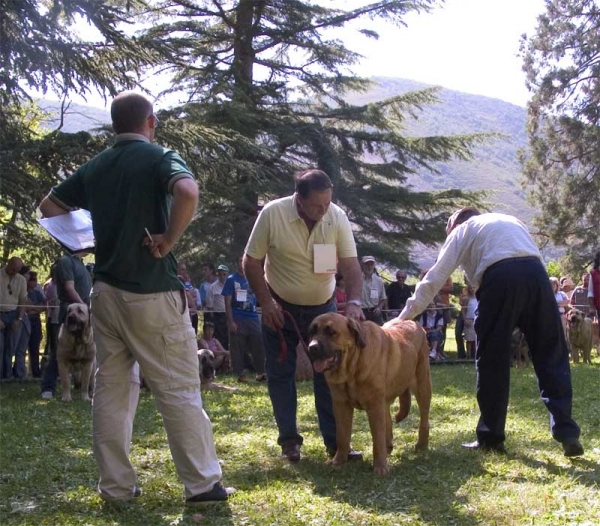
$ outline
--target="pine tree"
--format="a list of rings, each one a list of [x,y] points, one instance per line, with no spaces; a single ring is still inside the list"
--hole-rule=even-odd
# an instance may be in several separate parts
[[[44,240],[35,221],[35,210],[41,199],[58,180],[106,144],[102,137],[94,137],[87,133],[65,134],[58,129],[50,132],[39,127],[44,115],[35,107],[30,94],[42,95],[51,92],[64,99],[75,93],[86,96],[93,90],[112,94],[125,87],[134,86],[137,72],[151,64],[155,55],[151,49],[142,47],[119,27],[128,24],[145,4],[137,0],[106,2],[99,0],[70,0],[47,2],[39,0],[0,0],[0,89],[0,165],[2,169],[0,184],[0,257],[4,262],[14,250],[26,255],[28,262],[36,264],[47,262],[58,250],[56,244]],[[88,41],[73,28],[79,20],[86,20],[98,37]]]
[[[437,162],[470,158],[470,148],[481,136],[409,137],[405,131],[406,119],[415,117],[422,106],[435,102],[435,90],[402,94],[384,101],[354,106],[347,101],[348,93],[366,91],[371,83],[352,74],[351,69],[360,56],[333,35],[332,30],[351,24],[359,25],[361,33],[375,38],[377,21],[386,20],[401,26],[407,12],[432,10],[436,2],[429,0],[372,2],[353,9],[331,8],[322,2],[298,0],[255,0],[217,1],[172,0],[157,5],[152,22],[140,39],[163,56],[162,70],[172,73],[171,95],[180,95],[186,102],[171,111],[192,130],[199,125],[229,138],[226,157],[206,163],[211,154],[199,147],[188,151],[186,159],[201,182],[202,194],[199,214],[184,238],[188,254],[216,258],[221,255],[231,261],[242,251],[261,204],[273,198],[293,193],[292,173],[310,167],[322,168],[334,182],[334,200],[345,209],[354,225],[359,248],[398,265],[407,265],[411,245],[416,239],[430,245],[441,240],[448,211],[474,198],[456,189],[435,193],[413,192],[406,182],[411,173],[421,170],[435,171]]]
[[[546,12],[539,17],[536,32],[531,38],[524,37],[521,46],[523,65],[532,99],[528,105],[528,127],[530,154],[524,158],[524,172],[532,203],[540,210],[535,222],[541,234],[554,244],[567,246],[572,266],[576,268],[588,263],[600,246],[600,202],[598,198],[600,191],[600,46],[600,5],[597,0],[552,0],[546,2]]]

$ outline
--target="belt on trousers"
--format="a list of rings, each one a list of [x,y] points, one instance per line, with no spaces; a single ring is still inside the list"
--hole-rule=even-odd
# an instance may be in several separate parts
[[[524,257],[519,257],[507,258],[500,260],[486,268],[484,275],[490,270],[500,266],[507,263],[519,262],[536,261],[540,261],[539,257],[533,256],[522,256]]]
[[[279,303],[281,303],[292,306],[301,308],[305,307],[306,308],[316,308],[325,306],[331,304],[333,300],[331,298],[324,303],[317,305],[300,305],[289,302],[285,300],[276,294],[270,286],[268,287],[272,297]]]

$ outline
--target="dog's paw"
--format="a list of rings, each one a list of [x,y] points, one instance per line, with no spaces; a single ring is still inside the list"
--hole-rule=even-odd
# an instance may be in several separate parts
[[[347,463],[347,456],[344,456],[336,454],[332,459],[327,460],[326,464],[332,465],[337,467],[341,467]]]
[[[92,400],[89,395],[82,395],[82,400],[88,402],[90,402]]]
[[[428,444],[423,444],[417,443],[414,448],[416,452],[424,452],[428,450]]]
[[[389,467],[386,462],[386,464],[381,465],[373,466],[373,471],[376,476],[386,477],[389,473]]]
[[[67,394],[63,394],[61,398],[61,401],[66,402],[71,402],[72,400],[71,394],[69,393]]]

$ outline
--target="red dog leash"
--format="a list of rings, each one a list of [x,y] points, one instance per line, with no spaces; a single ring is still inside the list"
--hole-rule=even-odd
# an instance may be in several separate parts
[[[283,316],[288,318],[291,321],[297,336],[303,348],[309,359],[310,359],[310,355],[308,352],[308,347],[291,313],[285,310],[282,311]],[[281,365],[285,362],[287,354],[287,344],[283,332],[281,328],[279,328],[278,333],[280,344],[280,353],[278,361]]]

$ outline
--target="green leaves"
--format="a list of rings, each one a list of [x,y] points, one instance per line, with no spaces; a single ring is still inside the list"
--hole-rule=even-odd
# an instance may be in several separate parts
[[[523,159],[524,172],[531,199],[540,212],[535,222],[542,234],[556,244],[567,246],[572,265],[579,267],[588,262],[600,243],[600,232],[597,227],[600,217],[600,208],[597,197],[600,190],[600,154],[597,146],[600,140],[600,10],[595,0],[576,0],[569,2],[554,0],[547,3],[545,14],[539,18],[537,30],[533,36],[522,40],[521,47],[528,86],[533,95],[528,107],[528,129],[531,155]]]

